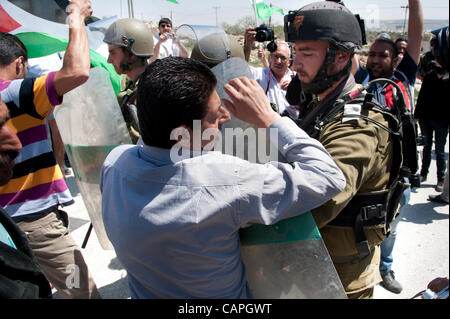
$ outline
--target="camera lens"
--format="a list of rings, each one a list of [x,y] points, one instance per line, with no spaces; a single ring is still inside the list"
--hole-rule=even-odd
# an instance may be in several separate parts
[[[263,30],[259,30],[256,35],[256,40],[259,42],[264,42],[268,40],[268,35],[267,31]]]

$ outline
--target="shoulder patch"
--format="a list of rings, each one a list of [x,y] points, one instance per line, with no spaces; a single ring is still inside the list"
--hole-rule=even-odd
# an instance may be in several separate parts
[[[354,120],[358,121],[360,117],[361,113],[361,105],[359,104],[346,104],[344,108],[344,112],[342,120],[342,123],[345,123]]]

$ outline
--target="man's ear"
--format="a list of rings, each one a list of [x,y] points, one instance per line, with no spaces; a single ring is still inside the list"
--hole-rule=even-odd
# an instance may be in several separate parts
[[[22,71],[25,67],[25,63],[24,58],[22,55],[15,60],[15,68],[16,74],[18,77],[21,73],[22,75]]]
[[[343,66],[347,65],[348,62],[351,57],[351,54],[348,52],[343,51],[339,50],[336,53],[335,63],[339,66],[339,65],[343,65]]]

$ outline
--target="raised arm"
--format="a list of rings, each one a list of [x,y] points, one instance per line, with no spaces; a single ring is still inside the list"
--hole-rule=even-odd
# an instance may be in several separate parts
[[[68,10],[69,32],[69,41],[63,61],[63,67],[55,74],[55,88],[58,95],[61,96],[86,82],[89,78],[90,60],[90,55],[87,34],[84,22],[92,13],[91,1],[87,0],[71,0]]]
[[[423,38],[424,38],[424,23],[423,12],[420,0],[409,0],[409,14],[408,37],[408,44],[407,49],[408,53],[416,63],[418,65],[420,61],[420,57]]]
[[[245,40],[244,51],[245,59],[248,63],[249,62],[250,56],[253,46],[254,43],[256,39],[256,33],[253,28],[247,28],[245,32]]]

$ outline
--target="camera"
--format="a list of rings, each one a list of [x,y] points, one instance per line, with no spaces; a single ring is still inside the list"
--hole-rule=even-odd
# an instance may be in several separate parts
[[[263,24],[253,30],[256,31],[256,40],[259,42],[273,41],[274,39],[274,32],[271,28],[264,24]]]
[[[277,50],[277,46],[275,42],[275,35],[273,29],[264,24],[263,24],[253,30],[256,31],[256,40],[259,42],[263,42],[270,41],[270,42],[267,46],[267,50],[272,53],[273,52]]]

